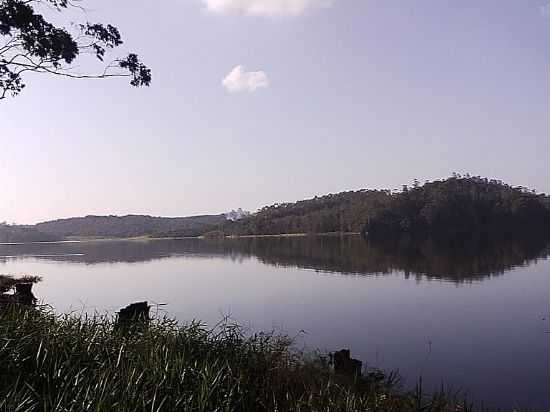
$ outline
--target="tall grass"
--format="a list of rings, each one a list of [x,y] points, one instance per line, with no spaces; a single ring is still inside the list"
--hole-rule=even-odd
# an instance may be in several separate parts
[[[324,357],[315,354],[303,355],[293,350],[291,341],[284,337],[267,334],[245,336],[241,328],[226,324],[212,331],[197,323],[181,326],[168,319],[152,321],[149,326],[134,326],[131,330],[116,328],[111,318],[64,315],[57,315],[45,309],[32,309],[13,306],[0,311],[0,411],[20,412],[41,411],[115,411],[119,412],[194,411],[210,412],[219,411],[422,411],[433,412],[468,411],[466,407],[441,394],[426,396],[419,387],[411,392],[400,391],[395,382],[395,376],[372,373],[358,379],[335,375]]]

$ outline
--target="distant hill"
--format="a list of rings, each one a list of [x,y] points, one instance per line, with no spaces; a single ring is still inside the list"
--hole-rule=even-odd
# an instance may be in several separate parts
[[[56,240],[70,238],[122,238],[146,236],[153,237],[180,237],[191,236],[222,237],[226,235],[259,235],[340,233],[345,232],[364,233],[371,237],[392,237],[406,235],[431,236],[448,239],[479,233],[485,235],[506,235],[542,233],[550,233],[550,197],[522,187],[513,187],[500,181],[478,177],[455,175],[451,178],[421,184],[416,181],[410,187],[404,186],[401,191],[379,190],[362,190],[337,193],[291,203],[277,204],[267,206],[252,214],[239,210],[226,214],[171,218],[138,215],[116,216],[89,216],[55,220],[31,226],[0,225],[0,242],[20,242]]]
[[[43,233],[64,238],[71,237],[109,237],[118,238],[143,236],[162,237],[197,236],[222,224],[226,219],[224,215],[209,215],[171,218],[142,215],[129,215],[125,216],[90,216],[62,219],[40,223],[34,226],[37,230]]]
[[[0,224],[0,243],[26,243],[40,241],[54,241],[61,240],[61,237],[52,234],[48,234],[41,232],[33,226],[22,226],[16,225]]]
[[[538,194],[523,187],[513,187],[500,181],[477,177],[456,175],[448,179],[420,184],[415,181],[411,187],[404,186],[402,191],[394,192],[387,190],[365,190],[337,193],[293,203],[277,204],[265,207],[255,214],[235,222],[226,222],[221,230],[227,234],[240,235],[345,232],[362,232],[371,236],[385,237],[406,234],[428,236],[452,237],[477,232],[514,234],[519,231],[537,231],[550,229],[550,198],[543,194]]]

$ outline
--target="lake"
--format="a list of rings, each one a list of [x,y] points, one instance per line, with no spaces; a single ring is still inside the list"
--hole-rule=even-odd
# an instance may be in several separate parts
[[[273,330],[296,336],[298,346],[328,351],[350,348],[353,356],[366,362],[368,366],[400,371],[406,384],[413,385],[421,375],[428,388],[439,388],[442,383],[466,391],[470,398],[485,400],[487,405],[506,407],[520,405],[543,411],[550,410],[550,283],[549,243],[533,239],[513,242],[488,242],[477,239],[444,246],[432,241],[415,244],[405,241],[373,243],[356,236],[266,238],[215,240],[186,239],[178,240],[72,242],[16,245],[0,245],[0,274],[35,274],[43,276],[43,281],[34,288],[37,297],[61,312],[113,312],[132,302],[144,300],[164,305],[152,310],[184,322],[199,319],[212,326],[227,315],[252,331]]]

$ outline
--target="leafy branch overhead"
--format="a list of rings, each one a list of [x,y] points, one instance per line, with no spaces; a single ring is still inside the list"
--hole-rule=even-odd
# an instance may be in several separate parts
[[[72,65],[79,56],[87,54],[103,62],[109,51],[123,44],[119,29],[109,24],[105,25],[97,23],[72,24],[72,32],[64,27],[58,27],[46,19],[38,10],[46,12],[64,12],[70,7],[81,8],[69,0],[0,0],[0,100],[8,96],[17,96],[25,86],[23,75],[27,72],[43,73],[73,78],[94,78],[129,77],[131,86],[149,86],[151,79],[151,70],[141,62],[136,54],[132,53],[123,58],[116,58],[104,66],[103,70],[98,73],[87,74],[76,73]]]

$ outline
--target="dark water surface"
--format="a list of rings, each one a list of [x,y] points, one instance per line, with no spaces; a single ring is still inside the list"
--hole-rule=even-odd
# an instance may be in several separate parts
[[[15,245],[0,245],[0,273],[42,275],[45,280],[35,288],[36,295],[59,311],[114,311],[131,302],[142,300],[168,304],[162,307],[171,316],[183,321],[198,319],[212,325],[228,314],[253,330],[276,330],[299,336],[298,344],[323,350],[351,349],[354,356],[367,362],[369,366],[400,370],[407,383],[414,384],[420,375],[428,387],[437,388],[444,382],[494,406],[507,407],[519,405],[542,411],[550,410],[550,264],[550,246],[543,241],[485,242],[474,240],[444,247],[432,241],[413,245],[407,242],[373,243],[351,236],[342,237],[246,239],[212,241],[195,239],[147,241],[109,241]]]

